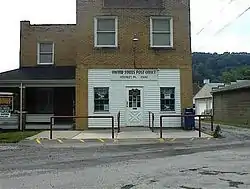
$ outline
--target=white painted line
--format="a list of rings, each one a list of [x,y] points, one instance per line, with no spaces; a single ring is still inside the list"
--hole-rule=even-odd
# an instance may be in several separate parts
[[[82,139],[79,140],[83,143],[86,142]]]
[[[190,140],[192,141],[196,138],[192,138]]]
[[[172,138],[171,140],[172,142],[176,140],[176,138]]]

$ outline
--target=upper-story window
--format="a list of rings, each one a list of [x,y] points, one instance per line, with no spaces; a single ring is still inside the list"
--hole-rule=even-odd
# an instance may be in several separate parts
[[[54,43],[52,42],[40,42],[42,43],[38,43],[38,47],[37,52],[38,52],[37,57],[37,63],[40,64],[53,64],[54,62]]]
[[[96,17],[95,20],[94,35],[94,39],[95,47],[117,47],[118,41],[117,37],[118,29],[118,21],[117,17],[110,16],[106,16],[104,17]]]
[[[150,46],[153,47],[173,47],[173,21],[171,17],[151,17],[150,20]]]

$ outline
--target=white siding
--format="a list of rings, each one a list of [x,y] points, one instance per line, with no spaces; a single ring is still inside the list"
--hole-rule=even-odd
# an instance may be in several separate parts
[[[196,115],[199,115],[204,114],[202,113],[206,110],[212,109],[212,98],[206,98],[202,99],[195,99],[195,111]]]
[[[25,129],[29,130],[30,129],[35,130],[50,129],[50,117],[54,115],[52,114],[27,114],[26,118],[26,122]],[[53,127],[53,129],[72,129],[73,127],[73,125],[71,124],[54,124]],[[38,124],[42,122],[46,124]],[[54,119],[53,120],[54,122]]]
[[[18,129],[19,119],[19,115],[17,114],[11,114],[10,118],[2,118],[1,116],[0,121],[0,129]]]
[[[143,101],[144,115],[144,125],[148,127],[148,111],[152,111],[155,115],[155,127],[159,127],[159,119],[160,115],[167,114],[174,114],[179,115],[181,114],[180,93],[180,74],[179,69],[163,69],[159,70],[158,81],[116,81],[110,80],[110,69],[90,69],[88,72],[88,109],[89,115],[111,115],[115,116],[115,127],[117,127],[117,120],[116,118],[118,111],[121,111],[121,126],[126,126],[126,121],[125,117],[126,113],[126,86],[139,86],[143,87],[144,97]],[[106,114],[94,113],[94,87],[109,87],[109,99],[110,111]],[[160,87],[175,87],[175,112],[164,113],[160,111]],[[111,127],[111,119],[89,119],[89,128],[98,127]],[[181,123],[180,118],[164,118],[163,125],[165,127],[180,127]]]

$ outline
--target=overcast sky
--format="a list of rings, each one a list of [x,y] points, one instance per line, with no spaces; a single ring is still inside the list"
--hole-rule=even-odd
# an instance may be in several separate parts
[[[250,26],[249,22],[250,18],[250,10],[243,14],[239,19],[235,20],[236,17],[250,6],[250,0],[191,0],[192,44],[192,51],[211,52],[215,52],[222,53],[226,51],[229,52],[250,52]],[[18,68],[19,54],[19,24],[20,20],[30,20],[32,24],[56,23],[60,24],[69,23],[75,23],[75,0],[10,0],[0,0],[0,20],[1,24],[0,35],[0,72],[12,69]],[[228,23],[232,23],[222,31],[218,33],[221,28]],[[231,5],[227,3],[231,1]],[[203,27],[205,29],[200,32]]]

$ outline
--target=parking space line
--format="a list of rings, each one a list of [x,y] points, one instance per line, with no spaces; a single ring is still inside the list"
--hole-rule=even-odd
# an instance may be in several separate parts
[[[83,143],[86,142],[82,139],[79,140]]]
[[[41,144],[41,141],[37,138],[36,137],[36,142],[39,144]]]
[[[103,143],[105,142],[103,139],[99,138],[98,139],[99,141]]]
[[[176,140],[176,138],[172,138],[171,140],[172,142]]]
[[[64,142],[62,140],[58,139],[57,140],[58,142],[62,144]]]
[[[196,138],[192,138],[190,140],[192,141]]]

